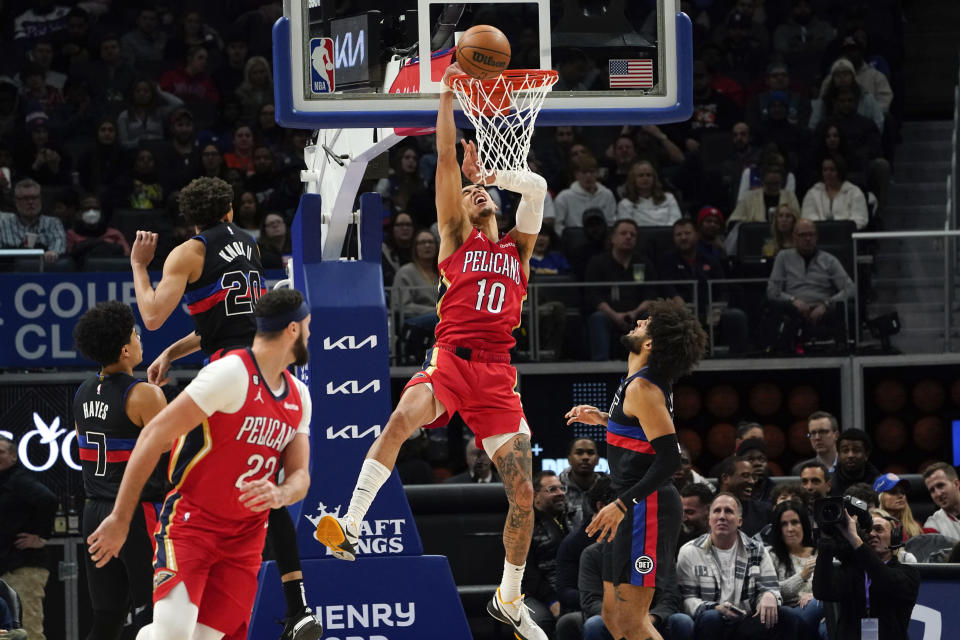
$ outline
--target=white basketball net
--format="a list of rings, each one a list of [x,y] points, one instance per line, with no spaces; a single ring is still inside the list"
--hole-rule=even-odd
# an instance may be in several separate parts
[[[477,151],[484,179],[499,170],[530,171],[527,162],[535,121],[543,104],[546,95],[558,78],[557,71],[527,70],[510,70],[490,79],[480,80],[464,74],[454,76],[450,83],[463,111],[476,130]]]

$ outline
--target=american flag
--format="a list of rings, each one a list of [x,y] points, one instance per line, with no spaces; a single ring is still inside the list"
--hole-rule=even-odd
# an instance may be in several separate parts
[[[609,63],[610,88],[650,88],[654,87],[653,78],[653,61],[649,59],[611,59]]]

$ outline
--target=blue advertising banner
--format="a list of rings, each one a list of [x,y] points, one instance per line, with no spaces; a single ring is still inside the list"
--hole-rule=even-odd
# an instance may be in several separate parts
[[[947,577],[934,577],[921,574],[923,578],[921,583],[917,602],[914,607],[908,630],[910,640],[950,640],[958,637],[958,629],[960,629],[960,611],[957,606],[957,600],[960,593],[960,568],[952,579]]]
[[[73,349],[72,332],[78,318],[98,302],[116,300],[133,305],[136,313],[136,299],[132,275],[126,272],[108,273],[82,273],[0,273],[0,330],[4,338],[0,341],[0,367],[86,367],[92,365]],[[159,330],[143,332],[144,368],[150,364],[165,348],[194,329],[186,305],[181,304]],[[202,363],[203,355],[198,352],[179,361],[183,363]],[[268,272],[268,286],[284,277],[283,271]],[[152,274],[154,285],[159,281],[160,273]]]

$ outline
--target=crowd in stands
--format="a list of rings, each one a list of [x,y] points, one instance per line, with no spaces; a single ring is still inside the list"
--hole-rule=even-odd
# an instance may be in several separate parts
[[[672,640],[708,637],[802,640],[828,639],[828,627],[845,637],[859,610],[848,605],[849,591],[831,558],[844,557],[846,562],[860,563],[862,553],[851,556],[827,540],[839,540],[840,534],[826,530],[815,517],[814,501],[831,496],[853,496],[867,504],[874,528],[862,532],[864,544],[892,570],[918,562],[955,562],[960,560],[960,481],[955,468],[944,462],[930,464],[922,473],[923,491],[912,491],[911,482],[892,473],[882,473],[871,464],[872,441],[861,429],[841,429],[835,416],[819,410],[807,419],[808,435],[817,455],[798,463],[791,471],[801,482],[772,482],[767,465],[767,447],[760,424],[742,422],[737,431],[736,451],[710,471],[710,480],[694,470],[686,452],[674,480],[683,504],[682,526],[677,548],[676,581],[656,591],[651,610],[657,630]],[[534,476],[535,525],[523,587],[536,621],[556,640],[595,640],[611,638],[600,616],[602,544],[586,535],[584,529],[596,512],[615,497],[608,474],[596,470],[602,450],[591,438],[578,438],[569,445],[568,467],[561,472],[543,471]],[[886,599],[881,621],[905,632],[918,581],[906,569],[897,588],[885,588],[870,596]],[[464,483],[496,481],[483,451],[467,444],[467,470],[444,481]],[[776,613],[766,625],[756,613],[762,609]]]
[[[653,297],[681,297],[713,328],[713,343],[732,353],[801,352],[814,339],[845,346],[853,296],[850,231],[877,226],[885,203],[898,129],[898,92],[903,74],[900,16],[894,2],[716,0],[682,4],[694,22],[694,114],[687,122],[660,126],[537,128],[528,164],[548,180],[543,235],[533,262],[533,283],[610,282],[613,286],[579,289],[543,287],[537,295],[540,357],[603,360],[624,355],[611,337],[633,322]],[[259,239],[266,268],[281,268],[291,255],[290,227],[302,187],[299,177],[308,131],[281,129],[274,120],[270,27],[281,12],[280,2],[124,4],[42,0],[5,3],[4,59],[0,66],[0,248],[42,248],[45,271],[122,269],[137,227],[161,234],[154,268],[160,268],[167,253],[191,234],[177,208],[177,191],[196,176],[219,176],[234,186],[236,223]],[[427,266],[428,240],[419,231],[435,229],[434,176],[436,157],[434,136],[411,137],[389,151],[389,174],[365,182],[360,191],[377,191],[383,198],[385,285],[406,290],[390,298],[401,359],[412,360],[435,320],[436,272]],[[578,50],[556,55],[561,84],[601,83],[603,63]],[[504,232],[511,227],[516,195],[490,187]],[[713,284],[733,277],[770,278],[765,305],[762,287]],[[6,259],[1,269],[34,270],[38,260]],[[826,241],[818,244],[802,221],[813,221]],[[530,352],[530,336],[520,336],[520,348]],[[813,260],[815,276],[801,268]]]

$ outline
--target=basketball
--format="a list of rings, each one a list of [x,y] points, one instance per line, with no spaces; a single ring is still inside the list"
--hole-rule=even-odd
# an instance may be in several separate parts
[[[794,418],[805,419],[811,414],[819,409],[820,400],[818,392],[813,388],[807,385],[800,385],[789,392],[787,399],[787,407],[790,413]]]
[[[735,436],[735,429],[733,425],[725,423],[720,423],[715,425],[708,430],[706,441],[708,450],[713,457],[717,458],[724,458],[734,452]]]
[[[939,410],[943,406],[945,398],[945,391],[943,385],[938,380],[926,379],[917,382],[914,387],[912,393],[913,402],[916,407],[925,413],[933,413]]]
[[[933,451],[939,448],[943,443],[945,432],[944,425],[940,418],[933,416],[927,416],[917,421],[913,427],[913,440],[915,445],[920,449],[924,451]]]
[[[764,441],[767,447],[767,452],[768,458],[772,459],[779,458],[784,452],[786,445],[786,437],[781,427],[776,425],[768,424],[763,427],[764,433]]]
[[[475,25],[462,34],[457,45],[456,54],[456,61],[465,73],[479,79],[488,79],[498,75],[508,68],[511,57],[511,46],[505,35],[498,29],[489,25]]]
[[[902,420],[894,417],[887,417],[878,423],[875,429],[874,438],[879,450],[889,453],[893,453],[899,451],[906,444],[908,435],[906,427]]]
[[[674,388],[673,395],[675,414],[678,420],[689,420],[695,417],[700,411],[702,402],[699,391],[693,387],[688,385],[678,385]]]
[[[874,391],[874,401],[878,408],[885,413],[894,413],[902,409],[906,402],[906,389],[902,382],[895,380],[886,379],[878,383]]]
[[[706,396],[705,404],[708,411],[712,416],[719,418],[729,418],[739,411],[740,399],[737,391],[732,385],[719,385],[710,389]]]
[[[812,455],[813,451],[810,440],[807,436],[808,432],[807,420],[800,420],[792,423],[788,430],[788,440],[791,451],[797,454],[804,456]]]
[[[782,403],[783,395],[779,386],[769,382],[763,382],[753,386],[749,391],[748,400],[748,404],[751,410],[758,416],[765,417],[770,416],[779,411]]]

